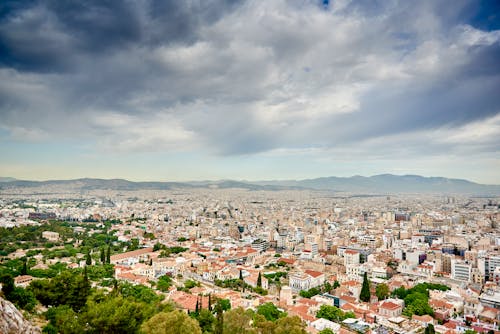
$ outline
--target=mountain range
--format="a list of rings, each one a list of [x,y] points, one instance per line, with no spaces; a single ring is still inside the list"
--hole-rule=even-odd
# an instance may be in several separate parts
[[[361,176],[343,177],[325,177],[310,179],[299,180],[245,181],[226,180],[214,181],[172,182],[135,182],[122,179],[103,179],[87,178],[67,180],[29,181],[4,177],[0,177],[0,189],[29,188],[35,188],[47,186],[70,188],[76,190],[95,190],[99,189],[118,190],[139,190],[144,189],[157,190],[207,188],[216,188],[220,189],[239,188],[250,190],[281,190],[302,189],[321,190],[365,194],[417,193],[467,194],[482,195],[500,195],[500,185],[488,185],[475,183],[467,180],[438,177],[426,177],[415,175],[402,175],[382,174],[368,177]]]

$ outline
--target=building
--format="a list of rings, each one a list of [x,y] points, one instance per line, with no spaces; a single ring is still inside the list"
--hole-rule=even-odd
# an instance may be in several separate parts
[[[324,273],[312,270],[307,270],[303,272],[298,272],[290,275],[290,286],[294,291],[307,290],[311,289],[311,288],[320,286],[320,285],[324,284],[325,280],[325,275]]]
[[[59,241],[59,233],[50,231],[46,231],[42,232],[42,238],[44,238],[48,240],[48,241],[55,242]]]
[[[321,318],[311,322],[311,324],[310,325],[318,331],[321,331],[325,329],[331,329],[334,333],[338,333],[340,331],[341,325],[326,319]]]
[[[280,305],[284,305],[282,306],[288,305],[292,305],[293,303],[292,289],[288,286],[284,286],[281,288],[280,295]]]
[[[265,240],[259,239],[252,241],[251,248],[252,248],[260,252],[262,252],[268,249],[269,247],[269,242]]]
[[[33,278],[33,276],[29,275],[22,275],[14,278],[14,283],[16,287],[20,287],[25,288],[32,282]]]
[[[395,299],[389,299],[380,303],[379,308],[379,312],[378,312],[380,315],[388,318],[399,317],[402,313],[404,306],[404,302],[403,300]]]
[[[153,248],[152,247],[148,248],[145,248],[123,253],[110,256],[110,264],[119,264],[131,266],[136,263],[142,262],[149,261],[151,253],[153,252]]]
[[[452,278],[455,279],[468,282],[471,278],[472,266],[470,263],[463,261],[454,259],[451,263],[451,270]]]

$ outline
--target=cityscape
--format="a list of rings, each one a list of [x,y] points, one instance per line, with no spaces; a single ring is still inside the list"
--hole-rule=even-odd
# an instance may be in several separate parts
[[[77,1],[0,1],[0,334],[476,334],[500,334],[500,2],[492,0],[414,1],[296,0]]]
[[[217,300],[226,304],[226,311],[249,319],[247,325],[224,314],[223,333],[262,331],[271,326],[285,330],[276,321],[285,318],[292,331],[304,330],[309,333],[394,333],[421,333],[431,326],[436,333],[498,332],[500,312],[500,207],[499,196],[420,194],[349,194],[322,190],[298,189],[261,190],[219,187],[215,184],[190,188],[113,190],[107,185],[90,189],[51,185],[21,186],[11,181],[1,183],[0,220],[2,272],[12,274],[14,288],[30,292],[15,303],[30,312],[36,321],[55,304],[45,291],[53,288],[45,280],[57,280],[65,271],[79,277],[84,269],[90,289],[112,294],[115,289],[145,289],[134,292],[148,303],[161,303],[183,311],[199,321],[204,332],[216,331],[216,316],[211,313]],[[62,325],[56,315],[54,323],[59,332],[84,331],[83,325]],[[262,316],[261,323],[251,328],[248,309]],[[99,331],[104,331],[103,323],[88,321]],[[124,328],[116,327],[112,332],[122,332]],[[67,306],[56,307],[67,312]]]

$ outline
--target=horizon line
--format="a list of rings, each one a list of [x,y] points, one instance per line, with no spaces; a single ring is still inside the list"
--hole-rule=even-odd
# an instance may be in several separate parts
[[[70,181],[90,179],[93,180],[122,180],[135,183],[148,182],[180,183],[205,182],[217,182],[228,181],[245,182],[249,183],[254,182],[275,182],[298,181],[312,180],[324,178],[342,178],[347,179],[357,177],[361,177],[368,178],[387,175],[388,176],[396,176],[400,177],[411,176],[415,176],[429,179],[430,178],[443,178],[451,180],[459,180],[466,181],[481,185],[500,186],[500,184],[487,183],[483,183],[464,178],[440,176],[426,176],[418,174],[404,174],[382,173],[378,173],[369,176],[357,174],[349,176],[338,176],[334,175],[310,177],[279,179],[275,178],[271,179],[238,179],[234,178],[210,179],[204,179],[196,180],[198,179],[172,180],[153,180],[119,177],[95,177],[89,176],[69,178],[34,179],[19,178],[6,176],[0,177],[1,178],[9,179],[10,178],[15,180],[3,182],[13,182],[17,181],[38,182],[61,181]]]

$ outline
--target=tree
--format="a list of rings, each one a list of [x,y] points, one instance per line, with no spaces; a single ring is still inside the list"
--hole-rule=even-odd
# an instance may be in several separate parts
[[[33,292],[34,296],[45,306],[50,306],[67,305],[71,307],[76,311],[81,309],[85,305],[90,292],[90,283],[85,279],[85,275],[70,271],[64,271],[49,281],[45,279],[32,281],[28,289]]]
[[[23,265],[21,271],[21,275],[27,275],[28,272],[27,259],[24,259],[23,261]]]
[[[304,324],[298,316],[294,316],[292,317],[287,317],[281,318],[276,321],[276,327],[274,331],[274,334],[306,334],[305,326]]]
[[[154,334],[158,333],[169,334],[201,334],[202,332],[196,320],[191,318],[183,312],[176,310],[177,311],[163,312],[157,314],[147,321],[141,326],[141,329],[144,334]]]
[[[365,272],[363,277],[363,281],[361,290],[360,295],[359,297],[361,301],[368,302],[370,301],[371,294],[370,293],[370,284],[367,275],[367,273]]]
[[[410,316],[414,314],[419,315],[423,315],[427,314],[432,316],[434,315],[434,311],[433,310],[430,306],[427,298],[424,298],[420,299],[417,297],[418,298],[406,304],[406,298],[405,301],[406,306],[402,314],[412,317]],[[422,294],[417,294],[420,295]]]
[[[253,319],[253,323],[252,324],[254,329],[256,329],[257,333],[262,334],[274,334],[276,329],[276,323],[272,321],[266,320],[264,316],[259,314],[256,314]]]
[[[93,301],[89,301],[87,311],[82,314],[82,323],[87,323],[89,328],[90,333],[115,334],[137,333],[141,324],[152,312],[148,304],[135,301],[121,296],[106,298],[101,302],[97,303]]]
[[[20,308],[25,310],[30,311],[34,310],[35,307],[37,302],[36,299],[31,291],[20,287],[15,287],[9,295],[8,298],[11,302],[15,304],[17,308]]]
[[[384,283],[381,283],[376,286],[376,295],[379,300],[381,300],[386,299],[389,295],[389,289],[388,285]]]
[[[46,316],[50,323],[54,328],[56,333],[67,334],[78,334],[84,332],[84,327],[80,322],[78,318],[78,314],[73,311],[68,305],[62,305],[64,306],[52,307],[47,311]]]
[[[326,328],[322,330],[317,334],[334,334],[334,333],[330,328]]]
[[[273,303],[269,302],[261,305],[257,307],[257,314],[263,315],[267,320],[271,321],[275,321],[280,318],[286,316],[286,313],[279,310]]]
[[[224,313],[223,324],[223,334],[240,334],[249,333],[252,328],[251,324],[252,316],[251,312],[246,312],[243,308],[239,307],[238,308],[230,310]]]
[[[425,329],[424,334],[435,334],[435,332],[434,325],[432,324],[428,324],[426,328]]]
[[[111,248],[109,244],[108,246],[106,256],[106,263],[110,264]]]
[[[332,321],[339,322],[344,320],[348,318],[355,318],[355,315],[351,312],[344,312],[339,308],[334,306],[326,305],[322,305],[319,310],[316,314],[316,317],[321,318],[323,318]]]
[[[217,303],[220,303],[221,306],[223,311],[227,311],[231,309],[231,304],[229,299],[218,299]]]
[[[262,287],[262,283],[261,272],[259,272],[257,280],[257,287],[261,288]]]
[[[172,285],[172,279],[167,275],[162,275],[158,280],[157,285],[157,289],[163,292],[166,292]]]
[[[92,264],[92,260],[91,257],[90,252],[87,252],[86,257],[86,265],[89,266]]]
[[[195,287],[199,287],[200,285],[200,283],[196,281],[192,280],[186,280],[184,283],[184,285],[186,289],[190,289]]]
[[[8,299],[10,294],[14,289],[15,288],[13,276],[9,274],[3,274],[0,278],[0,283],[2,283],[2,291],[5,297]]]
[[[333,285],[333,289],[335,289],[339,287],[340,287],[340,283],[336,280],[335,280]]]
[[[215,334],[223,334],[223,310],[221,302],[221,300],[219,299],[216,304],[214,310],[216,314],[215,330],[214,331]]]
[[[105,264],[106,262],[106,257],[104,248],[101,248],[100,251],[100,260],[102,264]]]
[[[198,315],[196,318],[203,333],[212,333],[213,331],[216,320],[212,312],[206,309],[201,309],[203,310],[200,310]]]
[[[299,293],[300,296],[306,298],[310,298],[321,293],[321,291],[319,288],[315,287],[312,288],[308,290],[301,290]]]

